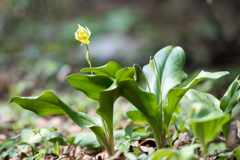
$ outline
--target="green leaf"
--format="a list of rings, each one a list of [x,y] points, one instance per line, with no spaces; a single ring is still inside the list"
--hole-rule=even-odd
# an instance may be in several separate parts
[[[125,131],[126,135],[129,135],[127,136],[132,137],[133,130],[133,126],[134,125],[130,124],[126,126]]]
[[[20,134],[17,134],[19,135],[10,138],[1,143],[0,144],[0,151],[1,151],[6,147],[14,145],[19,138],[20,136]]]
[[[52,152],[57,155],[59,156],[60,155],[59,146],[59,142],[57,141],[54,146],[54,148],[52,148]]]
[[[67,137],[67,139],[72,139],[73,137],[73,142],[71,142],[75,145],[78,145],[83,147],[96,148],[100,148],[101,146],[97,139],[96,135],[92,132],[81,132],[79,133],[73,134]]]
[[[118,140],[125,136],[125,131],[123,130],[114,130],[114,139]]]
[[[223,112],[226,113],[230,112],[236,105],[238,103],[240,96],[240,89],[239,91],[240,85],[240,81],[238,79],[239,75],[232,83],[229,87],[225,94],[224,95],[221,100],[220,107]]]
[[[44,142],[45,138],[47,138],[47,140],[52,142],[55,143],[58,141],[60,145],[68,145],[64,139],[58,134],[56,132],[52,132],[48,129],[43,128],[43,130],[42,128],[40,134],[35,134],[33,131],[36,129],[23,129],[21,133],[21,141],[24,142],[29,143],[27,144],[39,143]],[[42,134],[42,138],[41,136]]]
[[[106,135],[102,127],[102,122],[100,118],[98,117],[91,116],[84,113],[78,112],[73,109],[60,100],[56,95],[51,92],[45,92],[45,93],[38,97],[23,98],[19,97],[12,98],[10,102],[14,102],[18,104],[22,107],[26,109],[30,110],[40,115],[56,114],[62,114],[62,116],[65,112],[76,124],[83,128],[89,128],[95,133],[99,140],[108,152],[109,148],[108,139],[107,141]]]
[[[167,46],[156,53],[154,57],[153,61],[155,60],[157,66],[154,65],[155,69],[155,73],[152,72],[152,69],[150,64],[146,65],[143,67],[143,71],[145,74],[150,85],[151,90],[156,96],[157,100],[157,104],[159,104],[161,100],[165,99],[166,96],[169,91],[170,90],[174,87],[179,84],[184,80],[186,79],[187,75],[184,73],[183,68],[185,61],[185,54],[182,48],[178,47],[171,46]],[[160,80],[161,90],[159,85],[158,74],[160,78]],[[159,98],[162,97],[162,99]]]
[[[60,145],[68,145],[66,141],[59,135],[55,132],[51,132],[49,129],[45,129],[45,128],[40,130],[40,135],[39,133],[35,134],[33,131],[36,129],[23,129],[21,133],[21,145],[23,145],[23,149],[25,150],[29,147],[28,146],[34,143],[40,143],[45,142],[45,138],[46,139],[49,141],[54,143],[59,142]],[[23,144],[26,143],[25,145]]]
[[[136,141],[142,139],[150,138],[154,135],[150,132],[133,132],[132,135],[132,139]]]
[[[236,153],[235,154],[238,160],[239,158],[240,160],[240,146],[239,146],[234,149]]]
[[[220,101],[213,96],[213,95],[206,93],[201,92],[193,89],[191,89],[186,93],[185,97],[191,101],[196,102],[203,103],[208,106],[213,107],[214,110],[221,111],[220,106]]]
[[[189,84],[184,87],[180,88],[174,88],[169,91],[167,96],[168,100],[168,104],[165,106],[164,107],[164,123],[168,126],[169,123],[173,114],[173,113],[177,106],[179,102],[187,91],[193,87],[195,85],[201,81],[208,78],[209,79],[217,79],[225,75],[229,74],[229,72],[224,72],[226,71],[220,72],[215,72],[213,73],[209,72],[201,71]]]
[[[44,93],[38,97],[31,97],[27,98],[23,97],[15,97],[10,100],[10,103],[13,102],[17,103],[19,105],[23,108],[34,112],[39,115],[47,115],[51,114],[64,115],[68,114],[71,119],[78,125],[83,128],[88,128],[94,126],[101,126],[101,119],[98,117],[91,116],[84,113],[78,112],[73,109],[60,100],[54,93],[50,92],[46,92]]]
[[[157,150],[153,155],[154,156],[149,157],[149,159],[147,160],[158,160],[163,158],[164,156],[165,158],[166,159],[173,160],[177,160],[180,154],[181,153],[177,150],[173,149],[168,149],[164,148],[164,149]]]
[[[121,81],[125,81],[134,79],[135,72],[136,72],[134,68],[132,67],[127,67],[129,68],[124,68],[120,70],[116,73],[116,79],[119,84]]]
[[[90,75],[78,74],[74,74],[67,77],[68,82],[72,85],[71,86],[77,90],[84,92],[88,97],[94,100],[98,100],[101,92],[102,91],[108,88],[112,85],[113,81],[108,77],[100,75]]]
[[[222,98],[220,102],[220,106],[221,110],[225,113],[230,113],[228,114],[232,115],[232,110],[236,105],[238,102],[240,98],[240,92],[239,87],[240,89],[240,84],[239,79],[238,81],[239,75],[231,84],[226,92]],[[230,120],[229,122],[224,125],[222,129],[225,137],[228,142],[228,140],[229,128],[231,124]]]
[[[210,154],[214,154],[215,152],[216,151],[221,152],[225,151],[226,147],[226,144],[222,142],[220,143],[212,143],[209,145],[207,153]]]
[[[97,138],[96,135],[92,132],[83,132],[82,130],[82,132],[69,135],[66,139],[68,140],[65,140],[69,143],[70,143],[74,145],[78,145],[84,147],[94,148],[98,148],[101,147],[100,143],[99,143]],[[125,134],[124,130],[115,130],[114,133],[114,138],[120,140],[118,139],[122,138]]]
[[[106,64],[106,65],[98,67],[86,68],[82,69],[81,72],[93,72],[93,73],[102,75],[110,77],[115,78],[115,76],[116,72],[120,70],[122,68],[121,65],[116,62],[112,61],[111,61]]]
[[[147,121],[143,116],[139,110],[131,110],[126,112],[127,117],[131,119],[133,123],[137,124],[142,123],[146,123]]]
[[[116,78],[117,82],[115,81],[112,86],[105,90],[100,93],[99,100],[100,106],[98,110],[96,112],[104,119],[109,136],[109,139],[113,139],[113,111],[114,103],[118,97],[122,96],[126,98],[128,100],[140,110],[145,118],[147,118],[153,123],[155,128],[157,127],[156,121],[154,117],[155,115],[154,109],[156,104],[156,99],[154,95],[143,90],[139,88],[137,83],[136,82],[133,78],[133,77],[135,73],[135,69],[131,67],[127,68],[124,68],[120,70],[116,73]]]
[[[198,159],[194,157],[194,150],[198,148],[200,148],[201,145],[199,144],[192,144],[194,145],[190,145],[185,147],[181,149],[180,160],[196,160]]]
[[[150,160],[160,159],[164,157],[167,159],[172,160],[194,160],[198,159],[194,157],[194,150],[200,147],[200,144],[192,144],[194,145],[190,145],[182,148],[181,151],[179,151],[175,149],[164,149],[166,148],[158,150],[151,156],[150,156],[148,160],[152,159]]]
[[[199,104],[195,104],[195,107],[193,111],[192,112],[191,127],[192,125],[194,135],[195,135],[200,142],[204,145],[208,142],[209,142],[215,139],[219,134],[223,125],[230,120],[230,116],[229,114],[225,114],[221,112],[217,111],[213,111],[210,106],[202,106],[204,105],[197,103]]]
[[[62,115],[66,115],[66,114],[63,109],[60,108],[58,100],[57,100],[55,95],[51,92],[46,92],[41,95],[42,96],[36,97],[15,97],[11,99],[9,103],[15,102],[23,108],[29,110],[30,110],[39,115],[46,115],[51,114]]]

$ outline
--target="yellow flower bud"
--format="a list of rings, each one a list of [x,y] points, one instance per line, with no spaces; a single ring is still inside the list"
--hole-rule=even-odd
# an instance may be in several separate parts
[[[86,28],[83,27],[78,24],[78,28],[76,32],[75,33],[75,39],[83,43],[81,45],[84,43],[87,44],[89,44],[90,41],[88,40],[91,34],[90,30],[86,27]]]
[[[155,69],[154,64],[152,59],[150,59],[149,63],[153,73],[155,73]]]

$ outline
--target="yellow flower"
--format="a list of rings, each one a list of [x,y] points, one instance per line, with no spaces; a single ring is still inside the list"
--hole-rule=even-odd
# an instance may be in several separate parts
[[[88,44],[89,44],[90,41],[88,40],[91,34],[90,30],[86,27],[86,28],[83,27],[78,24],[78,28],[76,32],[75,33],[75,39],[76,39],[81,42],[82,42],[81,46],[83,43]]]

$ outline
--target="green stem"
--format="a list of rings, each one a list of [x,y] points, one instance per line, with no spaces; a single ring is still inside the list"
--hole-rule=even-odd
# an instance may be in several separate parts
[[[39,135],[41,136],[45,143],[45,148],[44,157],[45,159],[46,153],[47,140],[45,139],[44,138],[39,131]]]
[[[202,153],[205,158],[206,156],[206,148],[205,144],[202,144]]]
[[[46,156],[48,147],[48,141],[46,136],[45,141],[45,149],[44,158]]]
[[[161,81],[159,73],[160,73],[159,71],[155,60],[154,57],[150,57],[150,60],[153,60],[153,62],[155,66],[157,73],[158,80],[159,86],[160,95],[159,99],[160,97],[160,101],[159,103],[157,107],[157,109],[159,105],[160,110],[159,111],[159,119],[158,117],[159,121],[161,136],[161,142],[162,140],[161,145],[161,147],[164,147],[165,143],[165,136],[166,134],[163,129],[164,129],[162,126],[162,109],[163,111],[162,102],[162,98],[161,85]]]
[[[89,64],[90,68],[92,68],[91,60],[90,55],[90,51],[88,47],[88,44],[86,44],[87,52],[86,58]],[[92,75],[93,75],[92,71],[91,74]]]
[[[109,148],[109,152],[114,155],[114,143],[113,132],[112,131],[108,132],[105,122],[103,118],[101,118],[103,125],[103,129],[105,133],[106,138],[108,142],[108,147],[106,148]]]
[[[162,148],[162,144],[161,135],[160,131],[156,123],[150,123],[152,124],[149,123],[150,126],[153,134],[153,138],[154,137],[157,149],[161,149]],[[149,120],[148,122],[150,122]]]
[[[169,142],[170,148],[173,148],[172,143],[171,136],[170,135],[169,128],[165,125],[164,124],[165,130],[166,130]]]
[[[134,64],[133,67],[135,68],[136,65],[140,70],[142,73],[147,84],[149,89],[150,94],[151,92],[151,91],[149,83],[145,74],[141,68],[138,64]]]

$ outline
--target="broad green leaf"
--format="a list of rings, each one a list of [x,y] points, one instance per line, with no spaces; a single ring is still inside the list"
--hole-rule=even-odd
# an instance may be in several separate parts
[[[154,156],[150,156],[148,160],[156,160],[160,159],[164,157],[167,159],[172,160],[194,160],[198,159],[194,157],[194,150],[200,147],[202,145],[198,144],[192,144],[194,145],[190,145],[185,147],[180,150],[182,151],[179,151],[175,149],[161,149],[156,151],[153,155]]]
[[[117,142],[117,146],[120,151],[129,151],[130,145],[135,141],[137,141],[141,139],[144,139],[152,137],[152,133],[150,132],[133,132],[131,137],[127,136],[125,136],[118,140],[120,141]]]
[[[71,142],[75,145],[78,145],[84,147],[94,148],[98,148],[101,147],[101,146],[97,139],[96,135],[92,132],[79,132],[81,133],[76,133],[71,135],[66,138],[68,139],[73,138],[73,142]]]
[[[140,90],[135,80],[133,80],[133,76],[135,72],[135,69],[131,67],[127,68],[124,68],[120,70],[116,73],[116,78],[118,82],[116,85],[116,81],[114,82],[112,86],[105,90],[100,93],[99,100],[100,107],[99,108],[96,112],[103,118],[106,124],[107,130],[109,135],[109,139],[113,139],[113,112],[114,102],[121,96],[125,97],[128,100],[134,105],[143,113],[144,113],[145,118],[148,117],[148,119],[153,119],[155,114],[154,110],[156,103],[155,97],[154,95],[143,90]],[[151,121],[155,123],[155,119]]]
[[[191,101],[196,102],[203,103],[211,107],[213,107],[214,110],[221,111],[220,106],[220,101],[212,95],[207,93],[205,93],[192,89],[191,89],[186,93],[185,97]]]
[[[230,120],[230,116],[229,114],[225,114],[221,112],[217,111],[213,111],[210,106],[202,106],[204,105],[197,103],[192,113],[191,126],[192,126],[194,135],[195,135],[200,142],[204,145],[208,142],[209,142],[215,139],[219,134],[223,125]]]
[[[29,144],[37,143],[41,143],[45,141],[46,138],[47,140],[52,142],[55,143],[58,141],[60,145],[68,145],[66,141],[58,134],[56,132],[52,132],[48,129],[43,128],[43,130],[42,128],[40,134],[36,134],[32,132],[36,129],[23,129],[21,133],[21,141],[24,142],[28,143]],[[41,136],[42,134],[42,138]]]
[[[182,88],[174,88],[169,91],[167,97],[168,99],[168,103],[165,107],[164,105],[164,122],[167,126],[168,125],[170,121],[174,111],[176,108],[179,102],[187,91],[193,87],[195,85],[201,81],[208,78],[209,79],[217,79],[225,75],[229,74],[229,72],[224,72],[226,71],[220,72],[215,72],[213,73],[209,72],[201,71],[189,84]]]
[[[88,128],[94,126],[101,126],[101,119],[98,117],[91,116],[84,113],[78,112],[73,109],[60,100],[54,93],[50,92],[46,92],[44,93],[38,97],[28,97],[30,98],[15,97],[10,100],[10,103],[14,102],[21,106],[22,108],[33,111],[34,112],[39,115],[47,115],[51,114],[64,115],[68,114],[71,119],[78,125],[83,128]]]
[[[136,141],[137,140],[143,139],[150,138],[154,135],[150,132],[133,132],[132,134],[132,138],[130,138]]]
[[[116,73],[116,79],[112,85],[107,89],[101,92],[99,98],[99,102],[100,106],[98,110],[96,111],[104,120],[104,122],[106,126],[108,135],[110,142],[109,142],[111,147],[113,147],[113,114],[114,102],[123,94],[124,90],[129,89],[124,85],[129,81],[131,80],[135,82],[136,83],[133,79],[133,75],[135,74],[135,69],[131,67],[127,68],[124,68],[120,70]]]
[[[143,116],[139,110],[131,110],[126,112],[127,117],[131,119],[133,123],[137,124],[142,123],[146,123],[147,121]]]
[[[118,84],[114,83],[112,86],[105,90],[100,93],[99,101],[100,105],[99,109],[96,111],[105,121],[107,129],[110,139],[112,139],[113,135],[113,112],[114,102],[121,96],[125,98],[137,108],[141,111],[142,115],[147,119],[150,124],[151,122],[155,129],[158,125],[156,123],[155,114],[154,110],[156,105],[156,99],[154,94],[147,92],[142,89],[139,88],[138,85],[134,79],[132,78],[135,72],[134,68],[129,67],[131,68],[124,68],[120,70],[116,73],[116,79],[118,80]]]
[[[209,145],[207,153],[210,154],[210,155],[215,153],[215,151],[221,152],[225,151],[226,147],[226,144],[222,142],[220,143],[212,143]]]
[[[144,90],[140,88],[136,82],[137,81],[132,80],[128,80],[130,81],[124,82],[121,84],[123,89],[122,90],[122,96],[125,98],[137,108],[142,114],[146,119],[151,117],[155,117],[155,113],[156,99],[155,95]]]
[[[144,90],[140,88],[134,80],[130,80],[121,84],[125,87],[122,88],[122,96],[128,100],[131,103],[141,112],[142,116],[146,119],[149,124],[151,128],[158,147],[160,147],[160,140],[161,142],[160,133],[159,126],[160,126],[159,122],[156,117],[155,109],[156,103],[156,99],[155,95]]]
[[[127,125],[125,129],[125,133],[130,137],[132,136],[133,130],[133,126],[134,125],[130,124],[128,125]]]
[[[155,94],[157,99],[157,104],[166,97],[167,93],[174,87],[179,84],[181,84],[182,81],[186,79],[187,75],[184,73],[183,68],[185,61],[185,54],[182,48],[178,47],[171,46],[167,46],[156,53],[153,61],[155,60],[157,66],[156,67],[154,62],[154,64],[155,70],[154,68],[155,73],[154,74],[152,70],[150,64],[146,65],[143,67],[143,71],[145,74],[150,85],[151,91],[151,92]],[[160,82],[161,88],[160,90],[158,75],[160,76]],[[159,98],[162,97],[162,99]]]
[[[229,113],[230,115],[232,114],[232,110],[236,105],[238,102],[240,98],[240,89],[239,91],[240,85],[240,81],[238,79],[239,75],[232,83],[229,87],[225,94],[224,95],[220,102],[220,106],[221,110],[225,113]],[[225,137],[228,141],[229,128],[231,124],[230,120],[229,122],[228,122],[224,125],[222,129]]]
[[[118,88],[115,86],[111,88],[113,89],[111,90],[106,90],[101,92],[99,100],[100,107],[99,108],[96,112],[98,114],[103,118],[106,124],[106,126],[109,138],[111,142],[110,143],[110,147],[113,147],[114,143],[113,145],[113,111],[114,103],[120,95]]]
[[[99,140],[105,148],[107,151],[111,147],[109,147],[105,132],[104,131],[102,127],[102,123],[100,118],[98,117],[91,116],[84,113],[78,112],[73,109],[60,100],[54,93],[50,92],[46,92],[41,95],[42,96],[36,97],[24,98],[18,97],[12,98],[10,102],[14,102],[18,104],[22,107],[26,109],[30,110],[40,115],[57,114],[55,113],[62,115],[65,113],[78,125],[83,128],[89,128],[95,133]]]
[[[59,102],[55,95],[51,92],[46,92],[44,93],[38,97],[15,97],[11,99],[9,103],[15,102],[23,108],[29,110],[30,110],[39,115],[47,115],[51,114],[62,115],[66,115],[66,112],[60,107],[59,106]]]
[[[116,62],[112,61],[111,61],[106,64],[106,65],[98,67],[86,68],[82,69],[81,72],[91,72],[102,75],[110,77],[115,78],[115,76],[116,72],[120,70],[122,68],[121,65]]]
[[[238,160],[239,158],[240,160],[240,146],[238,146],[235,150],[236,153],[235,154]]]
[[[6,140],[4,142],[0,143],[0,151],[1,151],[6,147],[14,145],[18,140],[20,136],[20,134],[17,135]]]
[[[200,148],[201,145],[199,144],[192,144],[194,145],[189,145],[181,149],[180,158],[178,159],[183,160],[196,160],[198,159],[194,157],[194,151],[195,149]]]
[[[125,132],[124,130],[123,130],[114,130],[114,139],[118,140],[122,138],[123,136],[124,138]]]
[[[166,158],[164,159],[171,160],[177,160],[179,159],[180,151],[173,149],[168,149],[164,148],[164,149],[157,150],[153,155],[154,156],[149,157],[148,160],[159,160],[163,158],[164,157]]]
[[[229,87],[228,89],[221,100],[220,107],[223,112],[226,113],[230,112],[236,105],[238,103],[240,96],[240,89],[239,91],[240,85],[240,81],[238,79],[239,75],[232,83]]]
[[[71,86],[77,90],[84,92],[88,97],[94,100],[98,100],[101,92],[102,91],[106,89],[112,85],[113,81],[108,77],[100,75],[90,75],[78,74],[74,74],[67,77],[68,82],[72,85]]]
[[[116,79],[118,83],[122,81],[125,81],[134,79],[134,75],[136,71],[135,70],[133,67],[127,67],[129,68],[124,68],[120,70],[116,73]]]
[[[52,149],[52,152],[57,155],[59,156],[60,154],[59,146],[59,142],[57,141]]]

